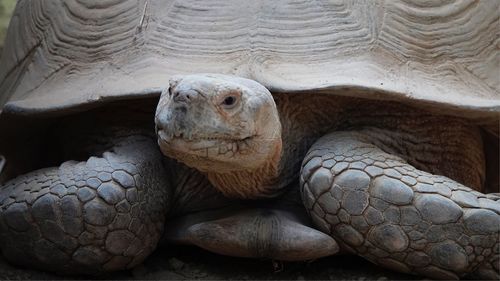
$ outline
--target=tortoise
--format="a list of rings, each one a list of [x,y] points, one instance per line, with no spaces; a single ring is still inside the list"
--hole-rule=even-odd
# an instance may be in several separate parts
[[[496,29],[498,17],[495,1],[428,1],[424,2],[392,1],[385,3],[358,1],[311,2],[279,1],[19,1],[17,5],[9,29],[0,69],[1,138],[0,151],[7,160],[1,176],[0,207],[0,248],[4,257],[12,263],[59,273],[92,274],[131,268],[141,263],[161,242],[191,244],[225,255],[293,261],[314,259],[339,253],[356,255],[393,270],[436,278],[452,279],[468,276],[499,279],[500,202],[498,194],[499,85]]]

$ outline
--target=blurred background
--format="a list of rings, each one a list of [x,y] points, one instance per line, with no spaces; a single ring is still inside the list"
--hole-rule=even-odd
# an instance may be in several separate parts
[[[5,37],[7,32],[8,24],[16,3],[16,0],[0,0],[0,54],[1,54],[4,44]]]

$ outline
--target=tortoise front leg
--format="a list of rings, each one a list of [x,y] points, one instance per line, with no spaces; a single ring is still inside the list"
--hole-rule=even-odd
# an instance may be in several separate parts
[[[334,237],[345,248],[373,262],[398,271],[424,275],[434,278],[454,279],[475,271],[481,278],[499,278],[499,256],[500,202],[489,199],[488,195],[482,194],[446,177],[432,174],[416,169],[401,158],[385,152],[372,143],[370,136],[361,132],[336,132],[325,136],[316,142],[310,150],[304,160],[301,175],[301,189],[304,203],[318,228]]]
[[[170,191],[162,161],[162,156],[154,140],[141,136],[131,136],[114,141],[115,146],[100,157],[91,157],[85,162],[68,161],[57,167],[42,169],[20,176],[6,183],[0,190],[0,247],[4,256],[13,263],[61,273],[74,273],[95,274],[101,272],[129,268],[143,261],[155,248],[162,232]]]

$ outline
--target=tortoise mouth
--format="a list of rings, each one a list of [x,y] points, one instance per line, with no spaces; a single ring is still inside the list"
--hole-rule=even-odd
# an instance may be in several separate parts
[[[163,154],[169,157],[180,161],[188,166],[207,173],[214,172],[244,170],[249,169],[248,164],[255,162],[252,160],[255,150],[253,140],[256,136],[252,136],[241,138],[236,138],[224,136],[197,136],[189,138],[182,134],[172,137],[165,136],[164,132],[158,131],[158,144]]]
[[[255,136],[249,136],[241,138],[242,137],[222,136],[211,136],[195,135],[195,136],[182,133],[178,133],[174,135],[169,137],[164,131],[159,131],[158,134],[163,141],[167,143],[180,140],[185,142],[192,143],[206,141],[217,141],[236,142],[248,140]]]
[[[189,154],[205,158],[215,157],[224,155],[233,156],[237,153],[241,153],[251,147],[251,141],[257,136],[251,135],[244,137],[237,137],[221,135],[213,135],[209,136],[201,135],[189,135],[185,133],[176,133],[173,135],[168,135],[165,131],[161,130],[157,132],[160,147],[170,154],[176,154],[180,153],[185,154]]]

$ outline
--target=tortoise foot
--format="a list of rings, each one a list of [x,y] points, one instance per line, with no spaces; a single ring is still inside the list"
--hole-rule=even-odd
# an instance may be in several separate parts
[[[385,152],[370,142],[370,138],[360,133],[350,132],[336,132],[325,136],[315,143],[304,159],[301,176],[301,191],[305,205],[318,228],[334,237],[341,246],[379,265],[403,272],[423,275],[439,279],[455,279],[475,272],[479,277],[498,279],[500,216],[500,202],[445,177],[420,171],[400,158]]]
[[[143,261],[155,248],[162,230],[167,200],[167,188],[161,164],[161,155],[153,141],[142,137],[130,137],[117,144],[112,151],[104,153],[102,157],[92,157],[84,162],[68,161],[58,167],[42,169],[18,177],[6,183],[0,190],[0,245],[3,255],[13,263],[45,270],[68,274],[96,274],[101,272],[119,270],[131,267]]]
[[[338,245],[333,238],[307,225],[307,223],[294,212],[267,208],[251,208],[240,210],[233,210],[207,211],[182,217],[168,224],[165,239],[170,242],[196,245],[209,251],[224,255],[240,257],[265,258],[287,261],[297,261],[310,260],[335,254],[339,249]]]

